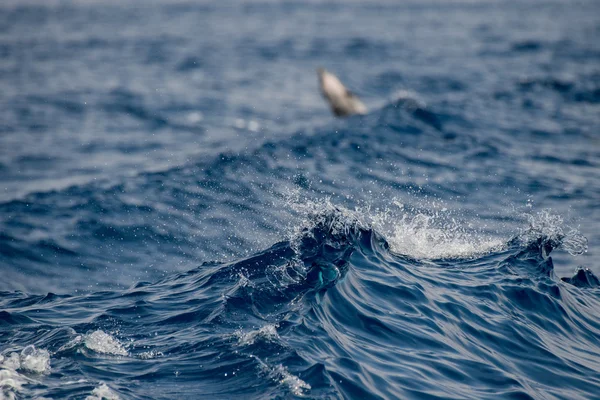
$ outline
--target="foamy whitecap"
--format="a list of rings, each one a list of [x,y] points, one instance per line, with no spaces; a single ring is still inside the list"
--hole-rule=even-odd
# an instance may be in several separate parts
[[[7,369],[16,370],[20,368],[20,357],[18,353],[11,353],[6,356],[0,356],[0,366]]]
[[[46,373],[50,371],[50,355],[48,351],[43,349],[36,349],[34,345],[29,345],[23,349],[20,355],[20,370],[37,373]]]
[[[277,331],[277,325],[273,324],[274,325],[267,325],[257,330],[252,331],[243,333],[245,332],[240,331],[236,333],[238,336],[240,345],[250,345],[254,344],[258,340],[273,340],[279,338]]]
[[[27,383],[23,376],[22,376],[16,371],[20,366],[19,355],[16,353],[12,353],[7,356],[0,355],[0,400],[13,400],[18,398],[17,395],[21,390],[23,385]]]
[[[493,252],[502,250],[506,245],[508,238],[495,237],[484,233],[479,229],[474,229],[468,224],[460,221],[442,204],[430,203],[431,213],[417,212],[394,199],[388,208],[373,210],[369,205],[351,210],[333,204],[329,198],[317,201],[302,199],[298,193],[293,191],[287,194],[287,203],[303,217],[300,222],[292,226],[289,235],[292,246],[295,250],[303,235],[310,234],[312,227],[325,223],[331,235],[344,235],[354,232],[358,229],[374,229],[385,237],[392,252],[423,260],[450,259],[460,259],[477,257]],[[519,233],[519,237],[524,244],[544,237],[572,255],[578,255],[586,252],[588,248],[588,239],[577,230],[566,225],[562,217],[554,214],[548,209],[536,213],[524,214],[529,225]]]
[[[404,215],[400,221],[395,224],[390,234],[386,236],[392,252],[409,256],[418,259],[441,259],[468,258],[488,253],[502,248],[505,242],[497,238],[486,237],[480,233],[467,231],[454,221],[441,223],[433,216],[421,214],[414,216]]]
[[[120,400],[120,397],[111,389],[103,382],[99,387],[95,388],[90,395],[86,397],[86,400]]]
[[[300,237],[312,227],[326,221],[331,235],[352,233],[359,229],[374,229],[384,236],[390,246],[390,250],[395,253],[409,256],[416,259],[443,259],[470,258],[501,249],[505,244],[505,240],[485,235],[478,231],[468,229],[453,217],[450,212],[445,208],[430,215],[419,213],[412,214],[403,204],[396,200],[391,201],[394,207],[373,210],[370,206],[361,207],[351,210],[333,204],[329,198],[319,201],[301,200],[292,193],[287,200],[294,210],[304,215],[303,221],[292,228],[291,239],[293,248]]]
[[[94,351],[98,353],[124,356],[128,355],[128,353],[120,342],[116,339],[110,335],[101,330],[97,330],[84,336],[84,343],[87,348]]]
[[[38,349],[33,345],[28,345],[19,353],[13,352],[5,356],[0,354],[0,400],[11,400],[20,398],[20,393],[24,384],[25,385],[32,380],[26,376],[16,371],[23,371],[29,373],[42,374],[50,372],[50,355],[48,351],[43,349]]]

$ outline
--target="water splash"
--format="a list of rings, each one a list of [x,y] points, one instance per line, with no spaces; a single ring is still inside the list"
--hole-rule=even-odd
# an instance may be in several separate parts
[[[238,343],[241,345],[246,346],[254,344],[258,340],[265,340],[269,341],[274,340],[279,338],[277,331],[278,324],[270,324],[254,331],[246,332],[239,331],[235,333],[238,337]]]
[[[290,240],[293,244],[297,244],[306,234],[310,234],[315,226],[322,226],[327,232],[333,236],[345,236],[356,233],[362,229],[367,229],[370,227],[369,214],[364,212],[360,207],[353,211],[341,206],[334,204],[328,196],[327,198],[321,200],[297,199],[289,203],[293,209],[301,215],[301,220],[292,226],[288,234]]]
[[[86,397],[86,400],[120,400],[120,397],[111,389],[104,383],[103,383],[92,391],[91,395]]]
[[[270,374],[273,379],[279,381],[279,383],[286,386],[291,390],[294,395],[299,396],[303,395],[305,391],[312,389],[310,385],[298,377],[290,373],[287,368],[281,365],[278,365],[272,369]]]
[[[50,354],[47,350],[41,349],[36,349],[34,345],[29,345],[23,349],[20,355],[20,369],[28,372],[32,372],[40,374],[47,373],[50,371]]]
[[[539,212],[524,214],[529,226],[519,235],[523,245],[542,238],[554,248],[559,247],[566,251],[573,256],[580,255],[588,251],[588,239],[584,236],[576,229],[566,225],[562,216],[555,214],[549,209],[544,209]]]
[[[297,243],[300,238],[318,224],[326,224],[331,235],[346,235],[367,229],[374,229],[386,239],[392,252],[418,259],[448,259],[471,258],[502,249],[506,243],[505,239],[487,235],[454,217],[451,212],[445,208],[427,215],[406,207],[396,200],[391,201],[392,206],[382,209],[373,209],[369,204],[350,210],[332,203],[330,197],[323,200],[315,201],[295,199],[296,203],[290,203],[303,217],[300,223],[292,228],[292,243]]]
[[[101,330],[98,330],[93,332],[86,335],[83,340],[84,343],[87,348],[94,351],[98,353],[105,354],[127,356],[128,353],[120,342],[116,339],[110,335],[106,333]]]
[[[466,229],[454,219],[446,220],[435,215],[415,214],[405,214],[395,223],[390,235],[387,236],[391,251],[418,259],[446,259],[471,258],[499,250],[504,246],[505,241],[498,238],[488,237],[479,232]]]

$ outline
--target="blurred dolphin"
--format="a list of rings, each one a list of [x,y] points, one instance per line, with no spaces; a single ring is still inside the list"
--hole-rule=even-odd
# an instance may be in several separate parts
[[[329,103],[332,111],[336,116],[341,117],[357,114],[367,114],[367,107],[358,99],[358,97],[348,90],[335,75],[322,68],[318,68],[317,71],[319,78],[321,92]]]

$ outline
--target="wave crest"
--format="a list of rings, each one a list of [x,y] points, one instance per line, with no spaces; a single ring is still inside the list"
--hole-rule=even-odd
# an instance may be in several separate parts
[[[551,209],[545,209],[536,213],[526,214],[525,216],[528,222],[528,226],[519,236],[520,241],[525,245],[541,240],[542,248],[546,256],[552,249],[561,248],[573,256],[580,255],[588,251],[588,239],[580,233],[577,229],[567,226],[562,216],[552,213]]]

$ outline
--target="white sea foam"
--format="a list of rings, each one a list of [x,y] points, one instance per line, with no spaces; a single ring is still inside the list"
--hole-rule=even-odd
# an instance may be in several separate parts
[[[120,397],[111,389],[103,382],[99,387],[95,388],[90,395],[86,397],[86,400],[120,400]]]
[[[50,355],[48,351],[43,349],[37,349],[32,345],[28,345],[19,353],[13,352],[5,356],[0,354],[0,400],[11,400],[19,398],[22,387],[30,382],[31,379],[17,371],[38,374],[44,374],[50,372]]]
[[[254,344],[258,340],[273,340],[279,338],[277,331],[277,325],[273,324],[274,325],[267,325],[259,329],[252,331],[248,332],[244,332],[240,331],[236,333],[238,337],[240,345],[250,345]]]
[[[27,383],[24,377],[19,374],[16,370],[20,365],[19,357],[17,353],[13,353],[8,356],[4,356],[0,355],[0,400],[13,400],[17,398],[17,394],[21,391],[23,385]]]
[[[271,374],[272,378],[276,380],[281,384],[287,386],[291,390],[293,394],[297,396],[301,396],[304,392],[311,389],[310,385],[288,371],[287,368],[281,365],[279,365],[272,369]]]
[[[34,345],[29,345],[23,349],[20,355],[20,367],[19,369],[24,371],[38,373],[38,374],[47,373],[50,371],[50,355],[48,351],[43,349],[36,349]]]
[[[488,253],[503,248],[505,240],[486,236],[479,232],[466,229],[454,219],[436,218],[436,216],[420,214],[414,215],[404,214],[394,225],[390,233],[386,235],[391,251],[418,259],[468,258]]]
[[[138,357],[145,360],[152,359],[165,356],[164,355],[164,353],[159,351],[154,351],[153,350],[144,352],[138,354]]]
[[[6,356],[0,356],[0,366],[7,369],[16,370],[20,368],[20,357],[18,353],[11,353]]]
[[[301,396],[306,390],[310,390],[310,385],[299,378],[295,375],[290,374],[287,369],[283,365],[279,365],[273,369],[272,374],[277,378],[282,385],[286,385],[296,396]]]
[[[88,349],[92,350],[98,353],[124,356],[128,355],[128,353],[120,342],[112,336],[108,334],[101,330],[98,330],[91,333],[85,335],[83,340],[85,345]]]
[[[292,374],[281,364],[275,367],[271,367],[259,358],[253,355],[249,355],[258,362],[261,369],[267,376],[280,384],[287,386],[295,396],[302,396],[307,391],[311,389],[310,385],[298,377]]]

